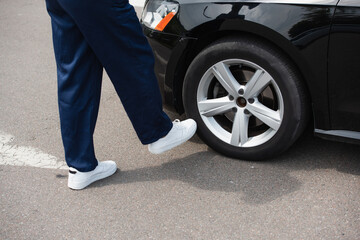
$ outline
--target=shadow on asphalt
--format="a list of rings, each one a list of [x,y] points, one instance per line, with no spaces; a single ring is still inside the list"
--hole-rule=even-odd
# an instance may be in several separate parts
[[[102,185],[117,184],[128,184],[136,182],[141,182],[158,181],[170,179],[185,182],[192,186],[209,191],[236,192],[241,193],[241,199],[250,204],[263,204],[271,201],[298,190],[302,184],[292,173],[298,171],[311,171],[319,169],[333,169],[343,173],[355,175],[360,175],[360,146],[328,141],[313,137],[312,133],[306,132],[302,138],[298,140],[292,148],[277,158],[263,162],[258,162],[240,161],[224,157],[216,153],[211,150],[190,155],[184,158],[174,160],[158,166],[149,167],[126,171],[120,171],[110,178],[102,181]],[[89,187],[95,187],[99,184],[96,183]]]

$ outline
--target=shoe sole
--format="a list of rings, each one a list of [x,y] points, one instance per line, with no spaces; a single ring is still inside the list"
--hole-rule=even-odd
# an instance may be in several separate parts
[[[148,148],[149,151],[154,154],[160,154],[172,149],[184,143],[190,139],[191,138],[192,138],[195,133],[197,128],[196,125],[191,130],[191,134],[186,138],[181,140],[181,141],[173,143],[173,144],[168,145],[161,148],[155,149],[150,149],[150,145]]]
[[[110,171],[111,172],[106,172],[100,173],[96,175],[94,175],[92,179],[88,181],[78,182],[76,182],[68,183],[68,187],[74,190],[79,190],[83,189],[88,186],[94,182],[108,177],[114,174],[117,170],[117,168],[115,168]]]

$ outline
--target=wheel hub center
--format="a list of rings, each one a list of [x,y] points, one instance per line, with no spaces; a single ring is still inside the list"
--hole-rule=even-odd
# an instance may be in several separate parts
[[[247,104],[247,102],[245,98],[241,97],[240,97],[238,98],[237,98],[236,102],[239,107],[245,107]]]

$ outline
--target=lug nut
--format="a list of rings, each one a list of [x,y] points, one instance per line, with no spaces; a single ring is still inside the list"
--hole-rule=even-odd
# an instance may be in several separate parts
[[[248,101],[250,104],[254,103],[254,99],[253,98],[249,98],[251,99],[248,99]]]
[[[245,94],[244,93],[244,89],[241,89],[237,92],[241,95]]]
[[[232,107],[233,112],[237,112],[237,108],[235,106],[233,109]]]
[[[229,98],[231,101],[234,100],[234,97],[230,95]]]
[[[250,113],[246,108],[244,111],[245,114],[250,114]]]

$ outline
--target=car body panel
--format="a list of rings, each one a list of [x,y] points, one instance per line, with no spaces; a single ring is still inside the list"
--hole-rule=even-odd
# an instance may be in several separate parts
[[[346,7],[359,7],[360,3],[358,0],[340,0],[340,1],[337,6],[341,7],[345,6]]]
[[[335,10],[335,6],[323,5],[312,6],[308,5],[288,4],[256,3],[222,3],[196,4],[197,8],[191,4],[187,4],[181,7],[178,18],[184,28],[187,36],[198,38],[199,40],[211,38],[213,31],[218,34],[225,33],[239,34],[240,36],[246,34],[251,34],[274,44],[292,59],[299,68],[310,90],[311,97],[315,114],[315,124],[323,129],[330,129],[330,121],[328,109],[327,88],[327,78],[326,80],[328,39],[332,18]],[[316,56],[312,53],[316,51]]]
[[[220,2],[225,3],[240,3],[238,2],[245,3],[270,3],[287,4],[291,4],[312,5],[324,5],[335,6],[336,4],[339,0],[223,0]],[[198,1],[190,0],[178,0],[179,3],[183,4],[204,3],[212,3],[216,1],[210,0],[196,0]],[[358,1],[356,0],[347,0],[350,1]]]
[[[330,35],[329,56],[329,97],[330,105],[331,129],[344,130],[360,131],[360,99],[359,95],[360,89],[360,1],[350,1],[341,1],[339,6],[336,10]]]
[[[184,57],[188,55],[188,47],[195,38],[185,38],[177,35],[157,32],[145,27],[143,27],[144,32],[152,48],[155,59],[155,72],[159,81],[160,90],[163,95],[164,101],[169,107],[175,107],[176,111],[180,113],[183,112],[182,102],[177,99],[176,96],[181,96],[181,92],[182,86],[177,86],[183,82],[174,80],[181,75],[177,72],[185,72]]]

